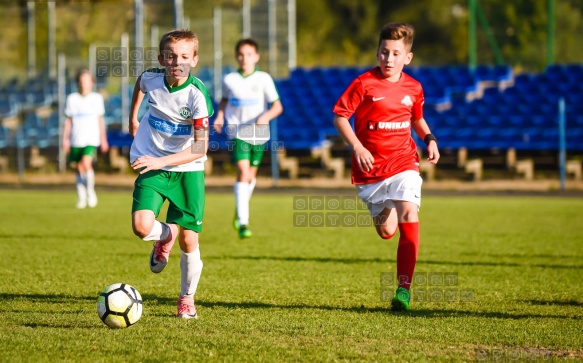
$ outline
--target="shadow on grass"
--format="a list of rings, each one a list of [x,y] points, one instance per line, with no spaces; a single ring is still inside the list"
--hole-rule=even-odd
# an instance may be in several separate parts
[[[196,306],[212,309],[218,308],[229,309],[283,309],[287,310],[308,309],[339,312],[340,311],[353,313],[376,314],[387,314],[395,316],[404,316],[414,318],[435,318],[458,317],[470,317],[493,318],[517,320],[524,319],[540,318],[549,319],[570,319],[581,320],[581,317],[574,317],[558,315],[540,314],[528,314],[518,313],[473,311],[448,308],[422,309],[415,309],[405,312],[392,312],[389,307],[365,307],[364,305],[348,307],[324,305],[290,304],[279,304],[256,302],[233,302],[197,300]],[[156,300],[158,304],[170,305],[174,306],[176,303],[176,298],[171,298],[159,297],[151,295],[144,295],[143,298],[146,305],[148,300]],[[158,316],[169,316],[166,314],[151,314]]]
[[[69,329],[86,329],[95,330],[97,327],[102,328],[95,324],[90,325],[70,324],[57,324],[35,323],[25,323],[21,325],[28,328],[46,328]]]
[[[395,263],[397,260],[382,258],[348,258],[314,257],[307,257],[287,256],[283,257],[275,256],[214,256],[208,256],[207,259],[213,259],[220,260],[224,259],[247,260],[265,260],[280,261],[303,262],[337,263],[350,264],[373,263]]]
[[[328,311],[340,311],[356,313],[366,313],[389,314],[397,316],[405,316],[415,318],[474,317],[509,319],[515,320],[520,319],[542,318],[549,319],[570,319],[581,320],[583,317],[577,317],[543,314],[529,314],[501,312],[491,312],[464,310],[448,308],[422,309],[414,309],[410,311],[397,313],[392,311],[387,307],[377,307],[353,306],[349,307],[325,305],[291,304],[280,304],[257,302],[233,302],[200,300],[195,303],[199,306],[211,309],[219,308],[228,309],[308,309]],[[0,301],[7,301],[21,299],[31,302],[38,302],[48,304],[58,304],[76,302],[96,301],[97,296],[72,296],[60,294],[20,294],[0,293]],[[147,294],[142,296],[145,305],[167,305],[176,306],[176,297],[163,297]],[[528,300],[524,302],[536,305],[558,305],[583,306],[581,302],[571,301]],[[90,328],[87,326],[73,325],[63,325],[27,323],[23,325],[33,327]],[[46,314],[54,314],[54,311],[47,311]],[[162,316],[169,316],[166,314],[152,314]],[[76,315],[82,311],[76,311]],[[36,312],[41,313],[38,309]]]
[[[41,302],[54,304],[55,303],[69,303],[77,301],[93,301],[97,302],[98,296],[99,298],[99,293],[97,293],[93,296],[75,296],[60,294],[22,294],[0,293],[0,301],[12,300],[21,299],[26,300],[29,302]]]
[[[395,263],[395,259],[377,258],[342,258],[320,257],[307,257],[289,256],[285,257],[271,256],[208,256],[207,259],[220,260],[226,260],[230,259],[239,260],[267,260],[280,261],[303,262],[338,263],[349,264],[372,263]],[[477,261],[444,261],[426,260],[420,259],[417,264],[441,265],[464,266],[490,266],[495,267],[499,266],[510,267],[536,267],[545,268],[568,269],[583,269],[583,265],[569,265],[547,264],[538,264],[499,262]]]
[[[16,309],[12,308],[7,310],[1,309],[3,316],[10,313],[19,314],[29,314],[33,312],[36,314],[43,314],[47,316],[64,315],[71,315],[88,314],[86,310],[63,311],[59,306],[57,311],[46,306],[66,304],[71,307],[79,306],[77,304],[85,304],[89,301],[93,302],[97,301],[98,295],[92,296],[74,296],[59,294],[20,294],[0,293],[0,302],[6,302],[5,306],[13,306],[15,300],[21,300],[25,303],[34,303],[34,309],[29,310],[23,309]],[[49,323],[27,322],[18,325],[33,329],[40,328],[73,329],[94,329],[101,326],[98,324],[86,324],[82,322],[77,322],[69,324],[65,323]],[[99,320],[95,311],[96,322]]]
[[[558,255],[552,254],[506,254],[484,253],[480,253],[479,252],[480,256],[484,256],[498,258],[515,258],[519,259],[538,258],[548,258],[552,259],[571,258],[582,258],[583,256],[579,255],[570,255],[562,254]],[[475,256],[477,252],[473,252],[469,253],[462,253],[459,255],[464,255]]]
[[[564,301],[558,300],[524,300],[522,301],[532,305],[551,306],[570,306],[583,307],[583,302],[581,302],[574,300],[562,300]]]

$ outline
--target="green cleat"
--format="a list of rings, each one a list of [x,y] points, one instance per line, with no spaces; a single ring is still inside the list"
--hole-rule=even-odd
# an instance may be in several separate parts
[[[392,300],[392,311],[405,311],[409,310],[410,295],[410,291],[402,287],[398,287],[396,291],[396,295],[395,296]]]
[[[246,225],[241,225],[239,229],[239,237],[242,239],[246,238],[250,238],[252,236],[252,232],[250,231]]]

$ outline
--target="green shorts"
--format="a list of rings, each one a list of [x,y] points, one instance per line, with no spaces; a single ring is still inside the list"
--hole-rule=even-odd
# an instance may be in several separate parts
[[[167,223],[174,223],[186,229],[200,233],[202,229],[202,224],[204,211],[205,199],[204,171],[176,172],[158,170],[154,170],[138,176],[134,185],[132,213],[141,210],[152,210],[157,218],[164,201],[168,198],[169,204],[166,220]]]
[[[251,166],[258,167],[261,163],[265,148],[265,144],[257,145],[253,145],[245,141],[238,139],[234,139],[232,158],[233,163],[243,160],[249,160]]]
[[[95,158],[97,154],[97,147],[95,146],[86,146],[84,147],[71,147],[69,155],[69,161],[72,162],[79,162],[85,156],[89,156],[93,158]]]

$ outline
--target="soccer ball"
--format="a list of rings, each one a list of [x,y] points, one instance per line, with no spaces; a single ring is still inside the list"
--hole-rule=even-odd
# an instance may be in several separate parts
[[[136,323],[140,318],[142,314],[143,304],[141,294],[133,287],[124,283],[116,283],[106,287],[100,294],[97,305],[98,315],[105,324],[111,328],[123,328],[128,327]]]

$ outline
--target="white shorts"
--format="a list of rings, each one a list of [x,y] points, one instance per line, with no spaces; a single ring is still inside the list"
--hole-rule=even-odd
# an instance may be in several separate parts
[[[422,179],[417,171],[408,170],[381,181],[368,184],[356,185],[359,196],[364,203],[366,203],[372,217],[376,216],[386,208],[390,209],[395,207],[394,201],[404,201],[411,202],[420,207],[421,199],[421,191]]]

